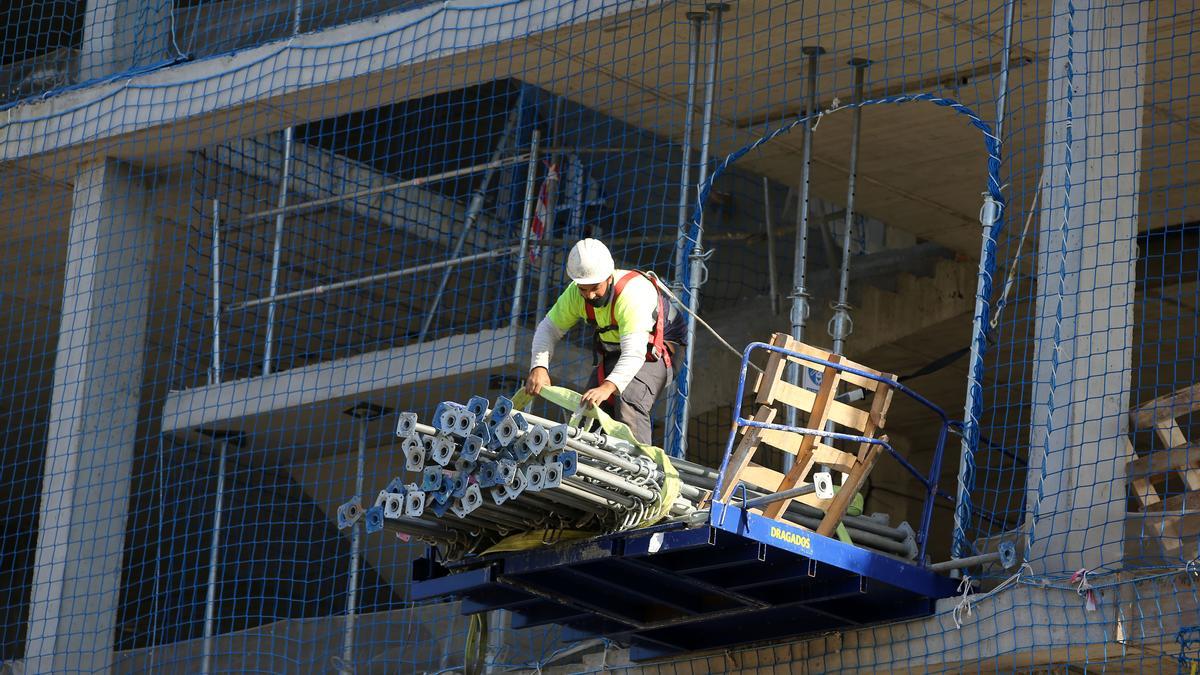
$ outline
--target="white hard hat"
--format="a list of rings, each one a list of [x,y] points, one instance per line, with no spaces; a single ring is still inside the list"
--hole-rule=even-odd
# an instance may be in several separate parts
[[[567,275],[577,284],[587,285],[599,283],[607,279],[613,274],[615,267],[613,259],[609,250],[603,243],[598,240],[589,238],[579,241],[570,251],[567,262]]]

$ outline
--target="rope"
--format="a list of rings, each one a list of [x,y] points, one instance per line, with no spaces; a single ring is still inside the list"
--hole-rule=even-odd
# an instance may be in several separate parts
[[[741,360],[743,353],[735,348],[726,340],[710,325],[697,313],[692,312],[690,308],[671,292],[653,272],[648,272],[650,276],[654,277],[656,284],[668,297],[678,307],[691,316],[702,326],[712,334],[720,343],[740,360]],[[749,366],[761,374],[762,369],[750,362]]]
[[[1034,195],[1031,199],[1027,215],[1021,235],[1005,280],[1004,286],[1001,295],[997,303],[989,325],[991,331],[995,331],[998,327],[1001,315],[1008,303],[1008,299],[1015,284],[1017,269],[1019,265],[1023,248],[1035,213],[1039,202],[1047,172],[1044,166]]]
[[[964,609],[967,617],[973,615],[971,597],[972,593],[971,578],[969,575],[964,575],[957,589],[961,592],[960,600],[951,614],[957,629],[961,629]]]
[[[972,590],[970,576],[964,576],[957,589],[961,592],[960,601],[951,613],[957,629],[961,629],[963,616],[972,616],[974,604],[996,596],[1010,587],[1020,583],[1025,572],[1032,569],[1027,563],[1023,563],[1014,574],[1007,578],[990,591],[976,597]]]

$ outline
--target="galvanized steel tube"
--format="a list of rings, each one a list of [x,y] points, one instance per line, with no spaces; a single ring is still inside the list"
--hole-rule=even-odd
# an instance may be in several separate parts
[[[833,353],[844,354],[845,342],[852,329],[851,319],[849,315],[848,292],[850,269],[850,251],[854,220],[854,207],[863,107],[859,105],[853,110],[853,118],[843,238],[841,253],[838,298],[834,308],[835,312],[830,324],[829,333],[832,339]],[[854,102],[861,105],[863,98],[865,68],[870,64],[870,60],[857,58],[850,60],[849,65],[855,68]]]
[[[272,357],[274,342],[274,329],[276,310],[275,296],[277,295],[281,260],[285,213],[281,211],[276,217],[270,275],[268,312],[262,373],[266,375],[272,373]],[[290,178],[294,136],[294,127],[288,127],[284,133],[283,162],[281,170],[281,181],[278,202],[278,209],[286,209]]]
[[[687,433],[689,422],[689,401],[692,379],[696,321],[695,316],[699,309],[698,295],[701,284],[700,278],[704,271],[703,259],[704,253],[702,244],[704,225],[703,210],[700,219],[695,225],[695,233],[691,240],[691,250],[688,277],[688,303],[687,332],[682,379],[683,386],[678,398],[680,404],[676,412],[678,433],[676,440],[679,456],[686,456]],[[730,6],[721,2],[705,5],[713,17],[709,54],[706,64],[706,75],[703,117],[701,133],[701,150],[698,185],[704,185],[708,178],[708,165],[715,93],[717,86],[717,72],[721,42],[722,15]]]
[[[797,235],[794,256],[794,273],[791,297],[793,302],[790,314],[792,337],[798,341],[802,341],[807,320],[810,312],[808,291],[806,287],[807,251],[813,135],[813,120],[817,107],[816,95],[818,58],[825,50],[817,45],[801,49],[809,57],[808,80],[808,101],[806,106],[804,130],[804,143],[802,155],[800,197],[797,212]],[[792,384],[802,386],[800,379],[801,367],[797,364],[789,362],[786,369],[787,381]],[[797,411],[790,406],[787,411],[787,426],[797,426]],[[792,455],[784,454],[783,465],[785,472],[790,470],[794,461]]]
[[[520,244],[510,317],[510,325],[515,328],[518,324],[522,310],[524,285],[527,262],[530,230],[534,203],[540,141],[540,130],[533,129],[529,163],[526,185],[525,202],[520,240]]]

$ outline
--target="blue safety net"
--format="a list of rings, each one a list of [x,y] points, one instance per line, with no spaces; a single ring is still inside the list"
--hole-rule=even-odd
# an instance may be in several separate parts
[[[925,672],[1099,670],[1193,673],[1200,661],[1197,562],[1200,552],[1200,359],[1200,165],[1190,152],[1196,111],[1196,8],[1177,0],[906,0],[899,2],[746,0],[728,5],[630,0],[16,1],[0,11],[0,318],[3,322],[0,495],[0,673],[173,672]],[[902,462],[934,474],[927,483],[884,456],[860,490],[863,514],[926,552],[902,557],[907,566],[971,559],[939,570],[962,583],[920,618],[848,599],[833,632],[799,621],[747,645],[673,652],[639,663],[633,637],[606,627],[608,604],[644,590],[611,584],[595,602],[560,598],[563,612],[534,622],[520,604],[431,598],[419,586],[443,572],[427,533],[347,518],[347,504],[373,507],[381,490],[422,483],[397,424],[404,412],[432,424],[443,402],[502,401],[525,382],[535,327],[567,287],[567,252],[583,237],[605,241],[619,269],[654,271],[690,326],[650,414],[653,445],[697,465],[720,467],[735,417],[751,408],[754,371],[737,401],[742,349],[781,332],[896,377],[952,420],[946,425],[916,398],[897,395],[880,425]],[[553,383],[583,392],[597,362],[591,331],[579,325],[560,341],[549,369]],[[763,470],[786,471],[790,455],[771,447],[754,458]],[[729,593],[767,582],[716,575]],[[459,522],[456,542],[483,535]]]

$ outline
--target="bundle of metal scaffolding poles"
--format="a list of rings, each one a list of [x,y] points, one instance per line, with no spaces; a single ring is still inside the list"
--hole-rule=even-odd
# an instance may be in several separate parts
[[[428,423],[421,423],[415,413],[400,413],[396,428],[407,473],[392,478],[364,511],[357,495],[339,511],[339,526],[347,528],[362,517],[367,533],[384,530],[401,533],[436,545],[447,562],[483,553],[513,535],[541,532],[546,541],[565,531],[604,534],[645,526],[667,519],[689,521],[703,516],[717,480],[717,471],[685,460],[671,459],[672,472],[636,443],[582,426],[567,424],[514,410],[510,399],[473,397],[465,403],[446,401],[438,406]],[[916,554],[911,529],[893,528],[870,518],[847,517],[845,523],[854,543],[906,558]],[[790,522],[815,530],[823,515],[822,510],[794,501],[783,517]],[[765,493],[755,485],[746,493],[749,499]],[[542,540],[531,534],[524,543],[535,545]]]
[[[884,536],[897,541],[904,541],[912,536],[912,529],[906,525],[895,529],[876,517],[846,515],[843,520],[847,527]],[[715,487],[718,474],[715,470],[684,460],[673,458],[672,462],[685,484],[694,485],[699,488],[712,491]],[[789,506],[800,515],[817,518],[824,514],[820,509],[801,502],[794,502]],[[768,490],[752,484],[747,484],[747,499],[769,494]],[[883,519],[887,515],[880,514]]]
[[[858,545],[911,560],[917,556],[918,548],[913,529],[904,522],[900,527],[893,528],[872,517],[846,515],[842,521],[852,542]],[[684,485],[680,493],[685,497],[692,498],[698,494],[710,495],[715,488],[717,472],[676,458],[672,460]],[[794,500],[785,512],[785,520],[809,529],[816,530],[825,513],[819,508]],[[751,499],[766,496],[770,492],[757,486],[746,485],[745,498]],[[736,495],[741,496],[741,490]]]

